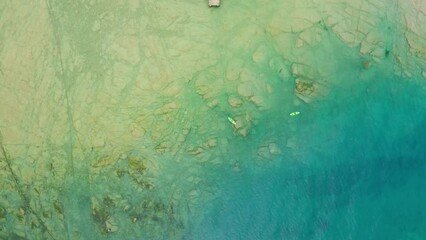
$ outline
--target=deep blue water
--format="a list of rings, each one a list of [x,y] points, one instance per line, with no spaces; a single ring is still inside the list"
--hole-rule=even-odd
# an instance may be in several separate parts
[[[212,209],[201,222],[188,232],[187,239],[423,239],[426,235],[426,210],[424,206],[426,199],[426,127],[426,93],[411,81],[378,71],[370,74],[367,80],[352,81],[339,87],[334,86],[327,100],[301,106],[301,115],[296,119],[283,114],[273,113],[257,127],[257,135],[245,142],[240,142],[239,149],[234,151],[242,160],[241,172],[235,173],[223,173],[222,194],[212,205]],[[264,131],[269,135],[274,135],[283,152],[279,158],[269,165],[255,164],[250,153],[250,141],[261,138]],[[286,143],[291,135],[301,147],[297,149],[286,147]]]

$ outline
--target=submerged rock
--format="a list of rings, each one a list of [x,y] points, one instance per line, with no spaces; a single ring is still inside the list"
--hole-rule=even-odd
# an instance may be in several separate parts
[[[327,86],[318,82],[313,82],[315,81],[299,78],[297,78],[295,82],[295,95],[303,101],[307,103],[320,99],[327,95],[329,91]]]
[[[272,160],[281,154],[282,152],[278,145],[274,142],[266,142],[258,148],[257,154],[259,158],[268,160]]]
[[[243,101],[239,98],[234,96],[230,96],[228,99],[228,102],[231,107],[236,108],[240,107],[243,103]]]

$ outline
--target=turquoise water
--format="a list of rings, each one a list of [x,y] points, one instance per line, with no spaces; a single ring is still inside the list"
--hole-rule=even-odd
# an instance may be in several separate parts
[[[401,81],[398,77],[377,71],[370,76],[374,79],[367,82],[360,81],[349,84],[346,89],[336,87],[334,96],[326,101],[305,107],[297,119],[289,119],[283,114],[275,113],[275,119],[265,120],[256,131],[271,131],[279,137],[285,138],[286,132],[292,130],[305,145],[300,152],[284,151],[277,161],[282,162],[277,166],[267,168],[261,174],[250,171],[250,166],[239,174],[233,175],[224,175],[223,196],[214,203],[214,207],[200,224],[188,233],[188,239],[422,239],[426,234],[426,212],[423,208],[425,203],[426,171],[426,133],[424,129],[426,122],[426,94],[413,83]],[[249,142],[237,152],[246,164],[251,165]],[[285,149],[285,140],[279,143]]]
[[[426,239],[426,146],[426,80],[425,7],[418,1],[381,1],[319,0],[223,1],[221,8],[209,8],[204,1],[53,1],[47,0],[23,4],[17,1],[2,1],[0,7],[0,67],[0,239],[47,239],[64,240],[109,239],[260,240],[291,239]]]

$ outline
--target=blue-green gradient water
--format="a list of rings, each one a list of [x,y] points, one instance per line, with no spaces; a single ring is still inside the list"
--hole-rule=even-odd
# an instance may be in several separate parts
[[[317,68],[333,65],[335,71],[329,77],[329,94],[323,99],[307,104],[294,105],[294,85],[271,73],[268,80],[276,91],[270,96],[272,105],[269,111],[264,111],[248,137],[243,138],[225,133],[221,135],[229,139],[229,147],[222,157],[238,161],[238,172],[227,168],[206,166],[204,175],[206,181],[217,186],[220,192],[214,200],[205,206],[205,214],[193,216],[191,222],[185,230],[184,239],[290,239],[424,239],[426,235],[426,190],[426,103],[426,94],[422,77],[403,78],[394,74],[395,59],[387,56],[380,65],[375,63],[367,69],[363,64],[363,59],[356,51],[330,40],[329,44],[323,42],[320,48],[313,48]],[[275,159],[263,163],[255,159],[257,148],[266,139],[274,139],[282,153]],[[292,117],[288,113],[300,110],[300,115]],[[228,110],[218,109],[226,115]],[[270,73],[272,69],[261,69]]]
[[[263,119],[256,129],[256,133],[261,134],[275,135],[277,139],[285,139],[289,134],[295,134],[302,147],[298,150],[289,149],[284,141],[277,141],[284,151],[277,161],[282,163],[271,165],[261,173],[250,169],[253,162],[250,141],[239,143],[235,152],[242,161],[240,173],[223,174],[223,196],[215,202],[213,208],[193,230],[188,232],[187,239],[423,239],[426,235],[426,211],[423,206],[426,201],[426,163],[426,94],[416,83],[404,80],[386,72],[371,70],[367,79],[353,80],[357,73],[344,72],[339,76],[343,81],[346,74],[348,83],[332,87],[332,96],[324,101],[302,107],[300,116],[292,118],[283,112],[274,112]]]
[[[220,8],[209,8],[207,1],[162,1],[146,0],[60,1],[0,1],[0,239],[14,240],[19,239],[89,240],[106,239],[129,240],[395,240],[426,239],[426,9],[422,1],[366,0],[223,0]]]

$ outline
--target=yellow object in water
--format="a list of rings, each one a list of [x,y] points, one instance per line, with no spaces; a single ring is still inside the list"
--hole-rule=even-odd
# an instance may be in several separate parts
[[[235,126],[237,124],[236,121],[232,118],[228,116],[227,119],[228,117],[228,119],[231,123],[232,124]]]
[[[296,111],[291,113],[290,112],[290,116],[295,116],[300,114],[300,112]]]

